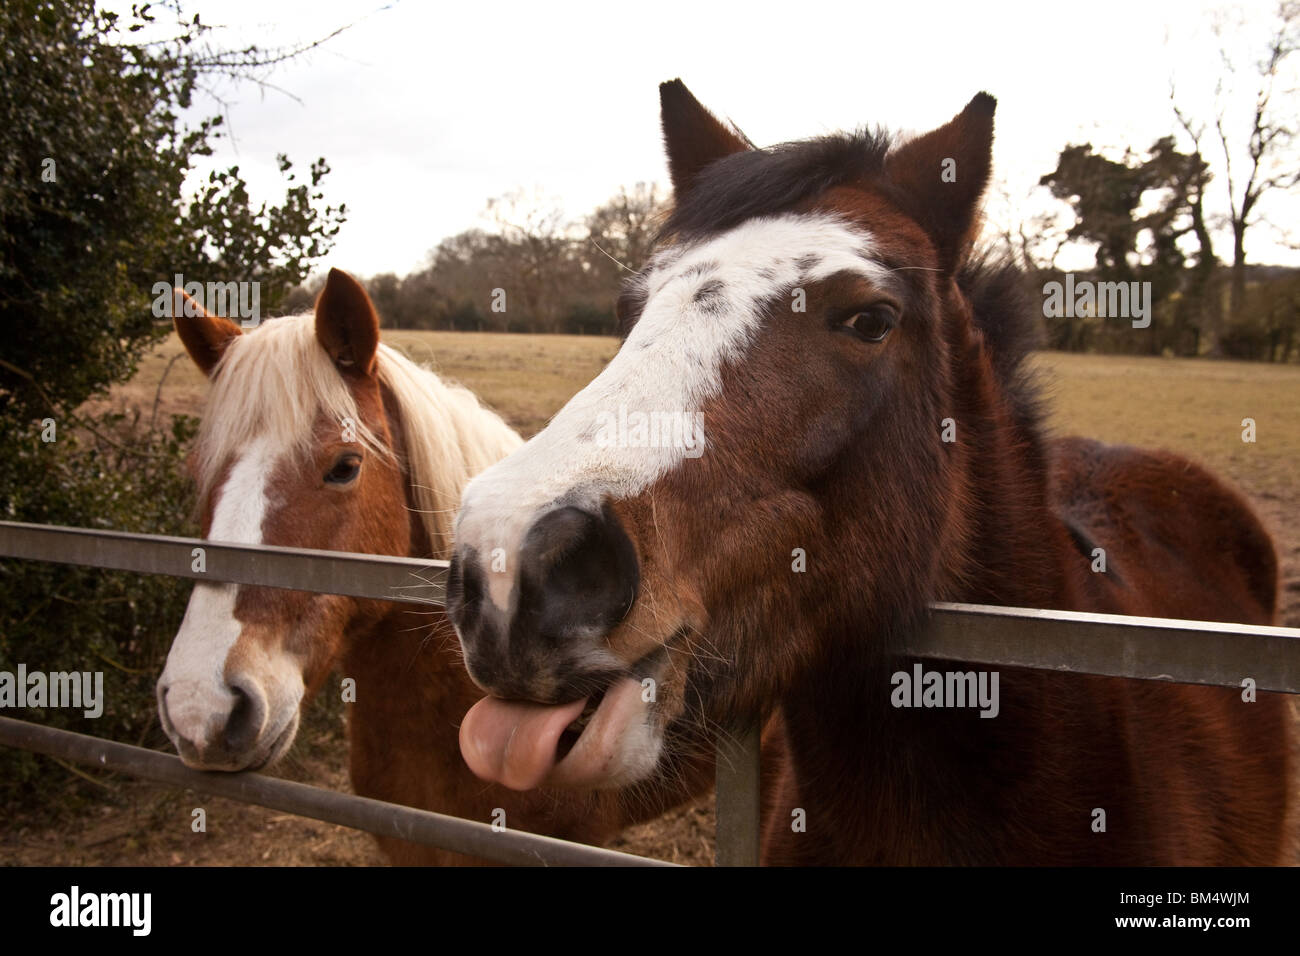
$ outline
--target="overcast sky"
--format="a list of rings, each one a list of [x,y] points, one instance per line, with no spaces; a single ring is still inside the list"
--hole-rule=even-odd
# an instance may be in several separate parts
[[[270,79],[283,93],[246,84],[219,88],[233,137],[220,142],[213,165],[239,164],[258,199],[284,193],[273,160],[283,150],[303,169],[323,155],[334,170],[326,182],[329,201],[345,201],[352,212],[327,263],[362,275],[415,270],[441,238],[480,224],[486,201],[521,186],[555,198],[576,218],[628,183],[667,180],[658,125],[657,84],[680,76],[705,105],[735,122],[760,146],[868,124],[920,131],[945,122],[981,89],[998,97],[994,171],[1018,205],[996,215],[1014,218],[1043,208],[1031,189],[1068,141],[1140,150],[1176,128],[1168,99],[1171,78],[1191,113],[1211,117],[1214,83],[1225,75],[1210,26],[1212,7],[1181,0],[1096,0],[1068,5],[787,0],[738,4],[684,3],[455,2],[284,2],[280,0],[211,0],[194,6],[208,23],[223,25],[222,45],[295,43],[353,25],[321,48],[279,68]],[[1261,47],[1275,4],[1262,0],[1237,4],[1246,24],[1228,32],[1227,43],[1246,68]],[[1300,258],[1261,225],[1247,246],[1252,261],[1296,263]],[[1264,209],[1275,223],[1300,222],[1297,205],[1288,199]],[[201,98],[198,114],[217,112],[214,100]],[[1226,235],[1215,248],[1222,258],[1231,255]],[[1221,156],[1210,151],[1221,179]],[[1224,210],[1222,191],[1212,205]]]

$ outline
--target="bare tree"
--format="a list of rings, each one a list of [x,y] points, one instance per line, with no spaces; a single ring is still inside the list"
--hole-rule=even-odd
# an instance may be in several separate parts
[[[492,243],[496,288],[505,292],[505,312],[494,312],[501,316],[504,330],[509,330],[511,313],[517,308],[522,309],[525,319],[531,319],[539,332],[558,332],[562,317],[562,288],[564,276],[571,273],[574,248],[571,225],[558,203],[547,199],[534,191],[516,190],[503,196],[489,200],[485,214],[495,228]]]
[[[1253,105],[1247,121],[1239,126],[1230,120],[1225,97],[1233,92],[1221,80],[1216,89],[1213,128],[1224,158],[1224,180],[1228,195],[1228,218],[1233,237],[1229,310],[1235,322],[1245,302],[1246,273],[1245,234],[1256,221],[1260,200],[1273,190],[1290,190],[1300,183],[1294,146],[1300,123],[1297,118],[1293,88],[1288,86],[1294,54],[1300,49],[1300,2],[1285,0],[1280,3],[1263,56],[1252,65]],[[1225,46],[1219,47],[1227,81],[1231,81],[1242,71]],[[1197,142],[1204,125],[1196,126],[1184,115],[1176,112],[1185,131]]]
[[[1219,262],[1214,250],[1209,220],[1206,213],[1205,200],[1208,184],[1213,176],[1203,159],[1201,141],[1206,131],[1205,124],[1194,120],[1177,105],[1175,89],[1171,83],[1170,96],[1172,108],[1179,125],[1191,142],[1192,148],[1188,182],[1184,184],[1191,221],[1191,230],[1198,244],[1198,252],[1188,293],[1186,308],[1195,314],[1195,321],[1208,346],[1208,353],[1214,356],[1220,356],[1223,315],[1220,286],[1216,279]]]
[[[999,178],[990,189],[986,207],[989,240],[1001,254],[1007,257],[1023,271],[1030,274],[1054,270],[1059,256],[1070,240],[1068,225],[1063,222],[1060,208],[1054,200],[1046,206],[1039,202],[1039,210],[1026,217],[1007,184]],[[1045,187],[1035,185],[1028,195],[1028,199],[1049,194]]]
[[[657,185],[642,182],[635,185],[631,191],[622,186],[618,193],[588,216],[586,220],[588,245],[593,247],[585,252],[593,263],[593,269],[607,279],[606,284],[616,292],[620,279],[644,267],[667,206],[667,200]]]

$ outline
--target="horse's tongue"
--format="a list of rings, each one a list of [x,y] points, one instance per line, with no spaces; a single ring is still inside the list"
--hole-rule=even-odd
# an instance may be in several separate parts
[[[558,741],[565,728],[582,713],[587,701],[581,700],[562,705],[546,705],[486,697],[470,708],[462,722],[459,736],[462,755],[470,769],[480,778],[499,783],[516,790],[527,790],[538,786],[550,772],[556,762]]]

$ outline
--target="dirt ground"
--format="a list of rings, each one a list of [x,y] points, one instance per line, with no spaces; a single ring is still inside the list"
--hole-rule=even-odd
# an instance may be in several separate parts
[[[1300,628],[1300,380],[1300,368],[1228,362],[1051,354],[1037,356],[1051,403],[1053,429],[1116,442],[1167,448],[1196,458],[1243,489],[1273,532],[1283,567],[1282,623]],[[97,785],[98,801],[77,799],[6,818],[0,828],[0,863],[30,865],[382,865],[384,861],[369,835],[273,811],[118,777]],[[569,396],[593,377],[617,349],[614,340],[588,337],[386,332],[385,340],[434,365],[441,374],[470,386],[525,434],[535,433]],[[204,380],[181,354],[174,336],[146,359],[136,379],[96,405],[149,412],[157,394],[163,410],[199,414]],[[696,866],[712,863],[714,810],[710,798],[627,832],[614,848]],[[342,791],[349,790],[342,727],[319,719],[305,721],[305,731],[277,775]],[[191,810],[198,805],[207,810],[207,833],[191,832]],[[1257,421],[1257,442],[1241,442],[1241,421],[1247,417]],[[1300,701],[1292,702],[1300,721]]]
[[[83,806],[37,821],[7,820],[0,835],[0,864],[27,866],[297,866],[301,865],[346,866],[386,865],[386,860],[371,837],[360,831],[233,801],[117,776],[95,806]],[[612,849],[687,865],[712,866],[714,818],[711,796],[650,823],[631,828],[609,845]],[[337,791],[350,792],[343,736],[326,730],[309,742],[300,739],[287,761],[272,771],[274,775]],[[206,832],[192,832],[192,811],[199,806],[206,812]]]

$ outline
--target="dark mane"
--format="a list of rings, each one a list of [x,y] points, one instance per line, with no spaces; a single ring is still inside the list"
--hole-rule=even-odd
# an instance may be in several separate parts
[[[670,236],[681,239],[692,239],[728,230],[752,218],[778,214],[830,188],[881,173],[892,138],[880,129],[849,134],[834,134],[815,139],[738,152],[718,160],[703,170],[675,207],[659,234],[660,240]]]
[[[751,219],[779,214],[832,188],[880,175],[895,138],[879,128],[742,151],[723,157],[702,170],[687,193],[682,196],[661,229],[657,241],[697,239],[727,231]],[[977,325],[982,331],[999,380],[1023,425],[1036,429],[1041,417],[1036,386],[1023,360],[1042,343],[1042,329],[1023,274],[1017,267],[986,252],[974,253],[958,275],[958,283],[970,300]]]
[[[461,721],[462,757],[483,779],[535,788],[553,781],[603,794],[672,782],[682,763],[764,719],[760,766],[763,861],[775,865],[1277,865],[1295,857],[1294,723],[1280,694],[1240,695],[1232,673],[1218,686],[1181,684],[1187,673],[1079,665],[1077,650],[1102,638],[1076,630],[1063,654],[1043,615],[1113,616],[1268,625],[1278,619],[1278,549],[1244,498],[1186,458],[1049,433],[1034,382],[1043,304],[1042,283],[974,243],[993,160],[995,98],[980,91],[951,120],[912,139],[856,132],[757,150],[675,80],[659,86],[667,165],[676,199],[651,260],[626,282],[616,313],[628,336],[614,363],[511,459],[480,474],[462,500],[446,598],[466,667],[487,694]],[[932,601],[993,606],[964,618],[979,650],[936,641]],[[679,427],[655,431],[654,408],[670,410]],[[647,672],[660,692],[643,695]]]
[[[1036,434],[1041,431],[1042,414],[1039,384],[1025,360],[1043,342],[1042,325],[1025,275],[1017,266],[985,249],[974,252],[958,274],[958,284],[969,300],[976,325],[981,331],[997,379],[1020,425]]]

